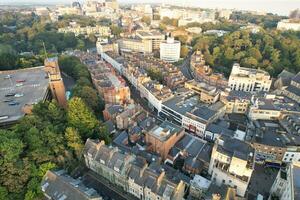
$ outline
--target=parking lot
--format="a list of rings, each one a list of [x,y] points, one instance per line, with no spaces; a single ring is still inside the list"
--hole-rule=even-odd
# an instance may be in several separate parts
[[[37,103],[45,98],[48,90],[49,81],[44,70],[44,67],[38,67],[32,68],[18,70],[6,71],[0,71],[0,114],[1,118],[0,120],[0,124],[16,121],[21,118],[24,114],[23,109],[25,105],[31,105]]]

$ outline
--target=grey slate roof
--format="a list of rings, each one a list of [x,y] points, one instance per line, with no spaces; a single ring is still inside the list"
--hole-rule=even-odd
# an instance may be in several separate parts
[[[68,175],[66,173],[63,169],[59,171],[47,171],[47,172],[41,184],[42,191],[52,198],[54,200],[102,200],[102,198],[93,188],[89,188],[85,187],[81,181],[79,180],[74,179]]]

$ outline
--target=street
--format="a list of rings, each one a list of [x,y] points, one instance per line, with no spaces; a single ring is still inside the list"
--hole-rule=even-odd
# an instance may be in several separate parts
[[[118,188],[110,183],[109,182],[109,181],[105,179],[101,176],[92,171],[88,171],[83,177],[83,182],[87,187],[91,187],[95,189],[103,198],[105,200],[137,200],[137,198],[132,195],[127,193],[120,188]]]
[[[189,53],[185,59],[183,63],[180,67],[180,69],[184,76],[189,80],[195,79],[194,78],[190,70],[190,63],[192,52],[189,52]]]

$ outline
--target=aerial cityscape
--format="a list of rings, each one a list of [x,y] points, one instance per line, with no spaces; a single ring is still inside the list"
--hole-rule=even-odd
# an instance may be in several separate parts
[[[296,0],[252,0],[195,1],[187,0],[180,1],[156,0],[151,1],[119,0],[54,0],[42,1],[30,0],[0,1],[0,200],[226,200],[300,200],[300,1]]]

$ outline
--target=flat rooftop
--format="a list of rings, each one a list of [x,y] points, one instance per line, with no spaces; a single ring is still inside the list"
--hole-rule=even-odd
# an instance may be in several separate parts
[[[188,112],[192,111],[198,104],[199,103],[198,96],[193,94],[193,93],[186,93],[181,95],[177,95],[170,99],[164,102],[163,105],[182,115],[184,115]]]
[[[0,124],[10,123],[18,120],[25,115],[22,109],[25,105],[32,105],[37,103],[45,99],[48,90],[49,80],[43,66],[41,67],[37,67],[25,69],[16,70],[8,71],[0,71],[0,112],[1,110],[0,116],[8,116],[8,118],[0,120]],[[8,93],[16,94],[20,94],[21,97],[9,96],[11,97],[5,97]],[[20,103],[17,105],[8,105],[13,102]],[[11,102],[3,102],[8,100],[11,100]]]
[[[155,127],[151,130],[149,131],[149,135],[150,134],[155,137],[161,141],[165,141],[174,134],[176,134],[182,131],[184,129],[170,122],[166,121],[163,122],[163,123]]]

